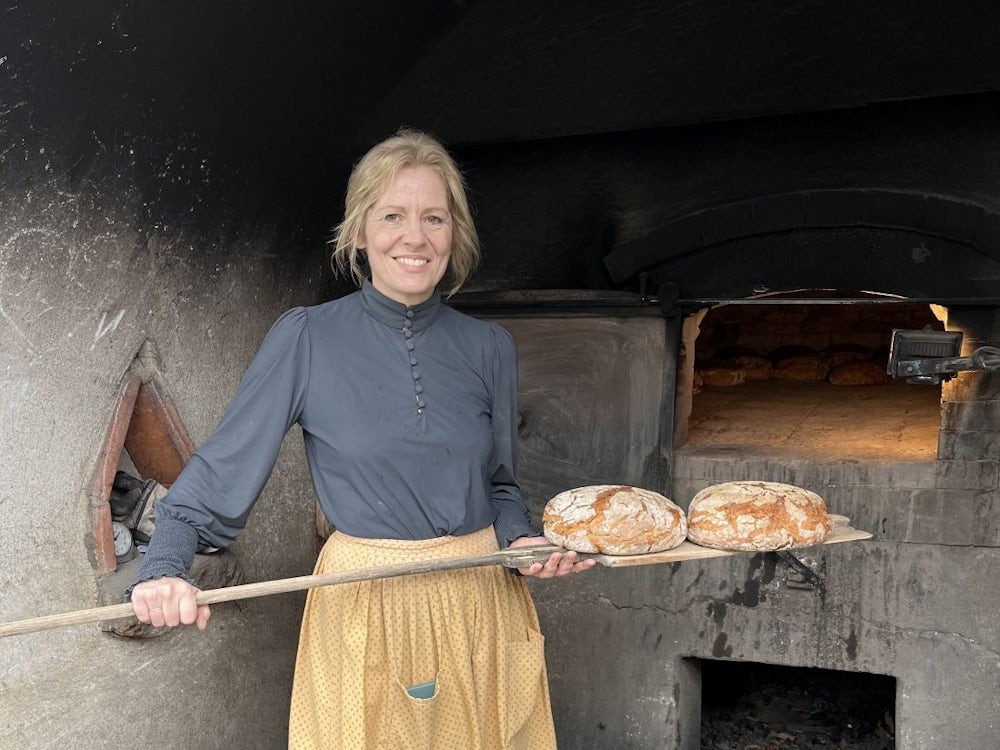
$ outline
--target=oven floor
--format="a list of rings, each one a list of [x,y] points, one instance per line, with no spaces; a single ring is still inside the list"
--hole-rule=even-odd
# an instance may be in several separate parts
[[[935,460],[937,453],[940,422],[940,388],[897,381],[877,386],[836,386],[824,383],[769,380],[725,388],[706,388],[693,397],[688,440],[679,450],[689,452],[704,449],[732,448],[759,455],[776,455],[812,458],[912,460]]]

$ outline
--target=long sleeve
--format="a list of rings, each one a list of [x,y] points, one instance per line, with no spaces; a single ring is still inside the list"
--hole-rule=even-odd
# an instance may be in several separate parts
[[[517,370],[517,348],[512,336],[501,326],[492,323],[491,328],[495,349],[492,418],[494,448],[491,469],[491,501],[496,511],[495,530],[500,548],[507,548],[513,540],[523,536],[537,536],[541,533],[532,523],[531,514],[524,501],[516,479],[517,463],[517,395],[518,391]]]
[[[137,581],[168,575],[184,575],[191,565],[199,540],[211,546],[227,547],[244,528],[248,516],[274,466],[285,434],[302,412],[309,378],[310,350],[306,311],[301,307],[287,312],[275,322],[241,381],[235,396],[213,434],[202,444],[164,498],[157,505],[157,525],[137,577]]]

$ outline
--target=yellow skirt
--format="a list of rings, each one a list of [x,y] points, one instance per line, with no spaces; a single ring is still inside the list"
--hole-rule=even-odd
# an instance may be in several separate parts
[[[548,693],[543,641],[533,603],[524,581],[496,565],[490,567],[407,576],[309,590],[302,624],[291,705],[289,748],[297,750],[554,750],[556,746]],[[416,541],[359,539],[335,531],[324,546],[315,569],[318,574],[428,559],[489,553],[498,549],[492,527],[469,535]],[[408,688],[432,682],[425,692],[414,698]]]

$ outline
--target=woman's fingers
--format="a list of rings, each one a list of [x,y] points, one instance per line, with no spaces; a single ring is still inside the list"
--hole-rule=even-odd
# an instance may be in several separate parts
[[[198,606],[194,595],[189,596],[182,594],[177,599],[178,605],[177,609],[178,611],[179,623],[188,624],[194,624],[197,619],[199,606]]]
[[[180,624],[196,624],[201,631],[206,627],[210,615],[208,605],[197,605],[197,588],[179,578],[162,578],[152,581],[147,581],[136,585],[132,592],[132,603],[137,619],[155,627],[175,627]]]
[[[536,563],[526,568],[519,569],[523,575],[547,579],[582,572],[591,568],[595,563],[594,559],[579,560],[577,553],[573,551],[563,553],[555,552],[543,563]]]
[[[206,628],[211,614],[209,605],[199,605],[197,611],[196,625],[199,631],[204,631]]]

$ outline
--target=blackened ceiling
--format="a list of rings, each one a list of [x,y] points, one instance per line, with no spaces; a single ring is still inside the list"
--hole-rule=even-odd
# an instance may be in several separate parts
[[[208,205],[221,194],[248,202],[242,211],[328,226],[351,162],[368,146],[405,124],[432,130],[462,155],[502,154],[504,146],[608,136],[751,119],[1000,92],[1000,59],[996,42],[1000,4],[971,0],[943,3],[887,0],[688,0],[443,1],[298,0],[282,3],[247,0],[11,0],[0,11],[0,162],[5,187],[29,184],[41,170],[63,174],[72,185],[110,185],[125,170],[142,189],[141,202],[153,213],[189,203],[194,193]],[[216,220],[206,207],[200,219]]]

